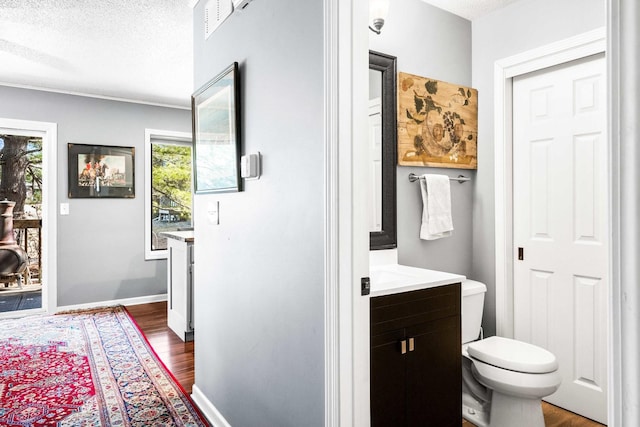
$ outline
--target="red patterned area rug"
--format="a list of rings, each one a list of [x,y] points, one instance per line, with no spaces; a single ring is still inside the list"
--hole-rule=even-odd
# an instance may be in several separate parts
[[[0,321],[0,426],[141,426],[208,426],[206,422],[182,388],[167,370],[151,348],[135,323],[123,307],[111,308],[46,316],[36,316]]]

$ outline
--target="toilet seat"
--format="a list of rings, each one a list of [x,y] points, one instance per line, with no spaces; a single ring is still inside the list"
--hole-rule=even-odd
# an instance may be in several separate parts
[[[549,395],[555,392],[560,386],[562,379],[558,371],[536,374],[518,372],[500,368],[482,362],[475,359],[471,367],[473,375],[481,384],[490,389],[506,394],[527,398],[541,398]]]
[[[558,369],[558,363],[556,357],[550,352],[540,347],[527,343],[502,337],[493,336],[482,340],[469,343],[467,347],[467,351],[470,357],[476,360],[495,367],[520,373],[533,374],[542,374],[554,372]]]

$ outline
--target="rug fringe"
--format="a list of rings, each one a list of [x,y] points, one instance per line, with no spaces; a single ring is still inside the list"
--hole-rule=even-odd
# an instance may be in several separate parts
[[[102,306],[90,308],[80,309],[65,310],[55,313],[55,315],[82,314],[89,314],[105,312],[120,312],[124,311],[124,305],[118,304],[111,306]]]

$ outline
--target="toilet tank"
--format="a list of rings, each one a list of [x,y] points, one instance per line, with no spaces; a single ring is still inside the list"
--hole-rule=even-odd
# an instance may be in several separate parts
[[[487,289],[485,284],[472,280],[466,280],[462,282],[461,328],[462,336],[462,344],[476,340],[480,334],[483,311],[484,303],[484,297]]]

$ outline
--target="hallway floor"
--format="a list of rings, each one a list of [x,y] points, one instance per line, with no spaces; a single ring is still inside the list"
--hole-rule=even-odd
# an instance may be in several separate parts
[[[135,320],[160,358],[182,386],[187,393],[191,393],[194,380],[194,342],[182,342],[175,333],[167,327],[167,302],[162,302],[128,306],[126,308]],[[573,413],[543,402],[543,408],[546,427],[603,427],[603,425]],[[474,425],[463,420],[462,426],[473,427]]]

